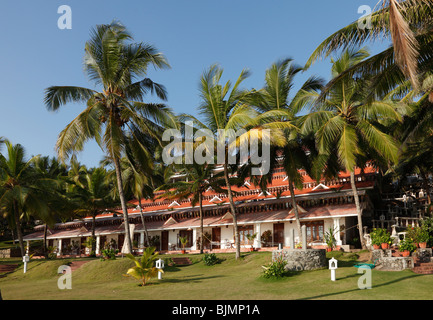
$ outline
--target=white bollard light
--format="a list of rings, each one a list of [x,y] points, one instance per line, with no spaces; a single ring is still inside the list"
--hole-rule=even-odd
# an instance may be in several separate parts
[[[331,271],[331,281],[336,281],[336,269],[338,269],[338,261],[334,258],[333,258],[329,260],[329,268]]]
[[[155,263],[156,268],[161,269],[165,268],[164,267],[164,260],[160,259],[158,259]],[[158,271],[158,279],[161,280],[162,278],[162,272]]]
[[[27,269],[27,263],[28,263],[30,259],[28,255],[24,255],[26,256],[23,256],[24,268],[24,273],[26,273]]]

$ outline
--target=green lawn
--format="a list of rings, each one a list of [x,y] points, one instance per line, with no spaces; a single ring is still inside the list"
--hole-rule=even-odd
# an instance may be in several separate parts
[[[24,275],[22,266],[14,272],[0,279],[0,289],[4,300],[26,299],[39,300],[50,299],[105,299],[186,300],[253,300],[336,299],[340,300],[351,299],[359,300],[394,299],[433,299],[433,275],[418,275],[409,270],[398,272],[372,271],[372,289],[359,290],[357,281],[361,275],[353,265],[357,257],[353,255],[341,255],[341,253],[331,253],[339,258],[339,268],[337,272],[337,282],[330,281],[330,271],[326,269],[293,273],[289,276],[279,280],[263,279],[263,270],[261,266],[271,261],[271,254],[266,252],[258,253],[247,253],[237,262],[232,254],[221,254],[217,256],[224,260],[219,264],[208,267],[201,261],[202,255],[189,255],[194,263],[189,266],[167,267],[162,280],[153,279],[147,287],[140,287],[138,281],[124,275],[133,262],[124,257],[111,261],[103,261],[93,259],[72,274],[72,290],[60,290],[57,286],[57,268],[71,260],[31,261],[28,266],[28,272]],[[20,261],[11,259],[7,263]]]

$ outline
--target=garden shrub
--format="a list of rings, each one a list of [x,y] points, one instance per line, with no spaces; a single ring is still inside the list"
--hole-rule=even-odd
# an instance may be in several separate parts
[[[217,258],[215,253],[210,253],[212,254],[205,253],[203,257],[203,261],[205,265],[210,266],[217,264],[219,261],[219,259]]]
[[[287,271],[285,268],[286,264],[287,266],[287,261],[286,261],[281,258],[277,258],[277,259],[266,266],[262,266],[264,269],[264,277],[267,278],[281,278],[287,275]]]

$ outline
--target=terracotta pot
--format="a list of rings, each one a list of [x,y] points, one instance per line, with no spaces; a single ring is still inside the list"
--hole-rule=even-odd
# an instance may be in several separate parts
[[[381,246],[382,249],[388,249],[389,248],[389,244],[387,243],[382,243]]]
[[[423,243],[419,243],[419,247],[422,248],[426,248],[427,244],[426,242],[421,242]]]
[[[404,257],[408,257],[410,255],[410,251],[406,250],[402,252],[401,251],[401,256]]]
[[[328,252],[331,252],[332,250],[332,248],[326,248],[327,253]]]
[[[376,250],[380,249],[380,246],[375,244],[374,243],[373,248]]]
[[[187,251],[182,249],[181,252],[183,254],[187,253],[185,252]]]

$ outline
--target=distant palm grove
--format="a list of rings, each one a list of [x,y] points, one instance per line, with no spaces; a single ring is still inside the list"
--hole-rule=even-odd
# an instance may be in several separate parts
[[[232,187],[242,185],[248,177],[265,190],[275,168],[284,167],[295,215],[299,215],[293,190],[302,188],[303,177],[298,170],[303,169],[314,179],[333,179],[341,171],[349,171],[358,217],[359,240],[365,248],[360,204],[355,183],[355,169],[373,165],[379,173],[380,189],[391,182],[402,181],[408,174],[419,174],[424,180],[429,205],[430,197],[429,180],[433,171],[433,71],[432,5],[429,1],[413,0],[403,1],[391,0],[371,14],[371,28],[361,29],[356,21],[331,35],[321,43],[309,58],[305,67],[288,58],[271,63],[265,73],[262,88],[243,88],[243,82],[249,75],[248,69],[243,70],[236,79],[222,83],[223,66],[212,65],[198,77],[200,102],[193,114],[177,114],[167,104],[146,102],[151,95],[164,102],[168,98],[165,86],[146,77],[149,68],[171,68],[168,60],[157,48],[144,42],[138,42],[120,22],[95,26],[84,48],[84,71],[97,90],[71,85],[46,87],[44,103],[48,111],[57,111],[70,102],[82,105],[82,112],[59,133],[56,146],[58,157],[28,156],[23,146],[8,140],[6,136],[0,138],[0,239],[18,239],[21,254],[25,254],[24,236],[37,222],[45,225],[45,231],[55,223],[96,216],[111,208],[122,208],[127,251],[131,251],[132,245],[128,217],[128,200],[155,199],[155,190],[162,191],[170,198],[193,197],[192,202],[201,206],[202,195],[209,187],[227,194],[234,225],[237,258],[240,254],[239,235],[236,222],[237,208]],[[194,130],[207,129],[212,132],[211,143],[216,143],[221,130],[244,130],[245,134],[237,138],[238,145],[259,137],[252,134],[253,130],[271,129],[270,171],[259,176],[250,175],[254,164],[248,161],[233,165],[229,163],[230,151],[227,141],[224,157],[206,165],[163,163],[162,152],[167,143],[161,138],[166,129],[177,129],[184,133],[187,123],[194,123]],[[98,168],[89,168],[77,162],[76,157],[88,140],[96,141],[105,154]],[[330,81],[312,75],[294,92],[296,78],[318,60],[331,56]],[[386,35],[392,42],[392,47],[372,56],[364,45]],[[188,179],[174,184],[169,178],[176,173],[183,173]],[[302,227],[297,219],[298,235]],[[220,173],[214,174],[216,167],[221,168]],[[44,252],[48,253],[45,241]]]

